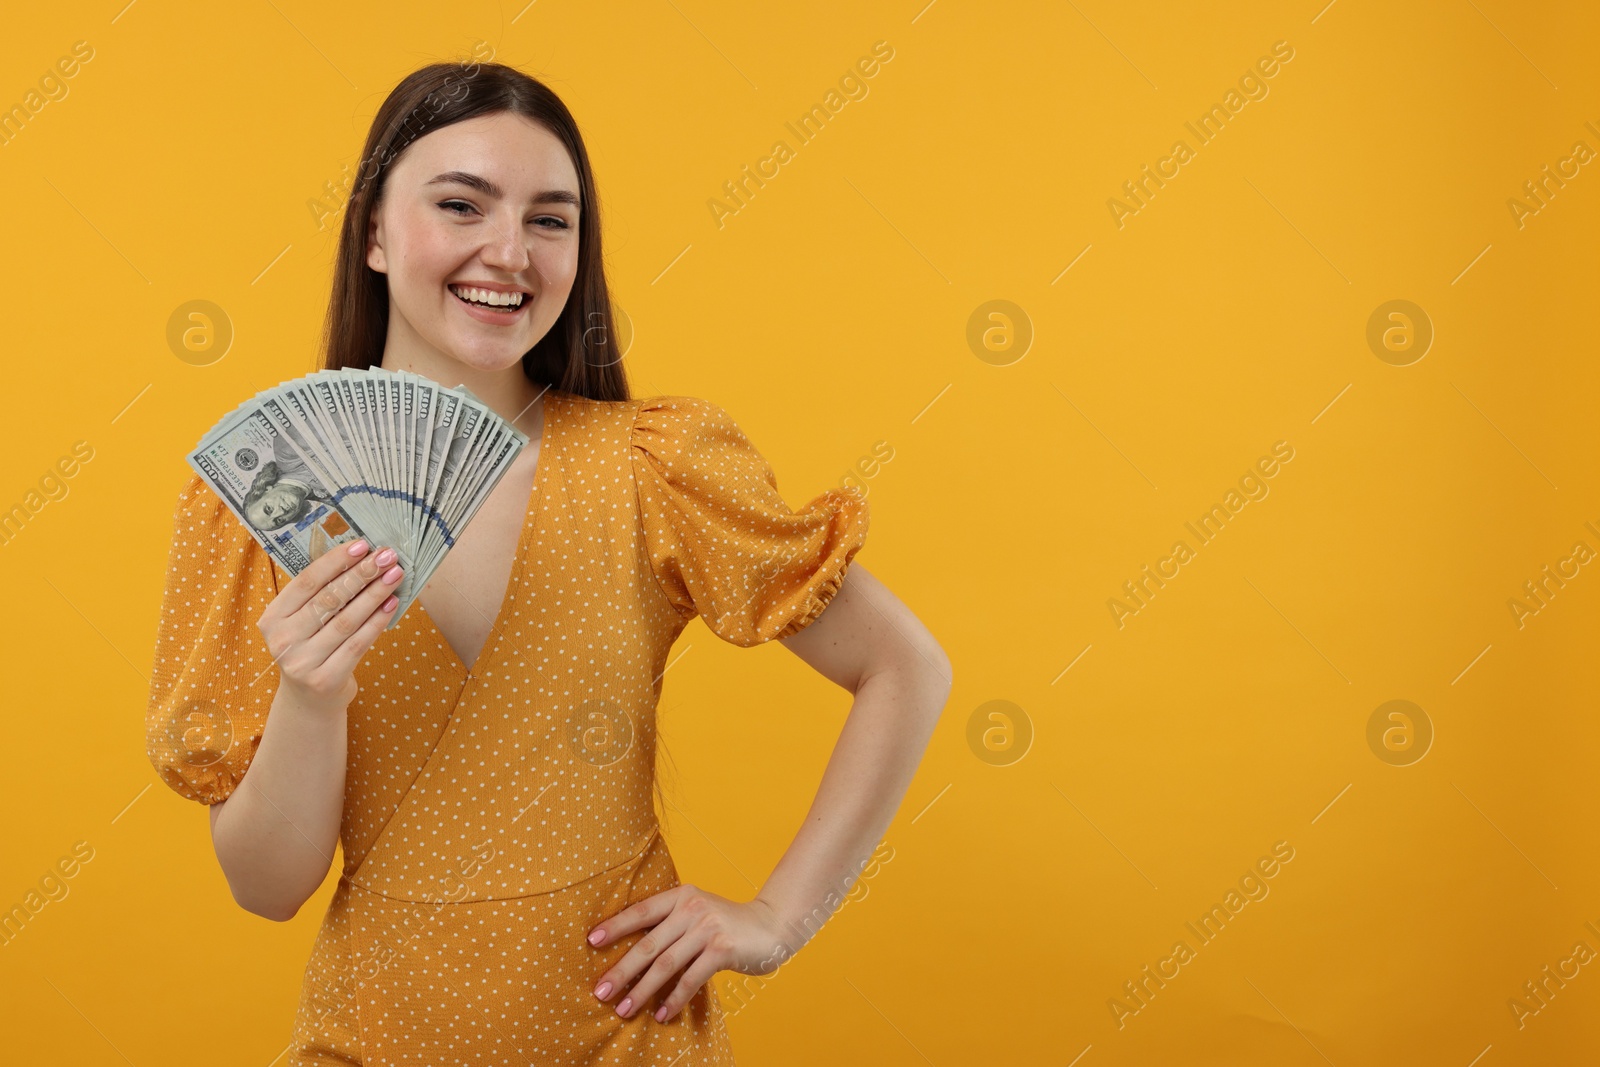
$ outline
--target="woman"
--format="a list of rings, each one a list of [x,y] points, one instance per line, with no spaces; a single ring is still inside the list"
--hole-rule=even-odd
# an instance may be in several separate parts
[[[406,77],[378,111],[343,224],[325,336],[326,366],[403,368],[469,390],[531,438],[411,609],[391,628],[400,569],[388,547],[362,544],[327,552],[289,580],[198,476],[179,495],[147,720],[150,757],[167,785],[209,806],[214,847],[237,902],[255,914],[286,921],[320,887],[339,841],[344,869],[305,973],[292,1047],[294,1063],[732,1063],[721,1005],[709,980],[720,969],[767,975],[789,958],[842,902],[900,804],[950,689],[951,667],[938,645],[901,602],[852,559],[864,543],[869,513],[861,493],[831,488],[796,513],[783,504],[769,465],[721,407],[689,396],[630,399],[613,339],[594,180],[574,119],[548,88],[507,66],[435,64]],[[856,698],[805,824],[755,899],[739,903],[680,882],[653,812],[655,711],[672,642],[697,613],[720,638],[745,647],[776,639]]]

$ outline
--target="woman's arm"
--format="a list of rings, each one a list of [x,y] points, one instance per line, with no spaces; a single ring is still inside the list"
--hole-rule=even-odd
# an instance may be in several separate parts
[[[662,1022],[676,1014],[718,970],[727,968],[750,974],[769,974],[800,948],[843,901],[892,820],[915,773],[951,689],[952,668],[942,649],[912,612],[858,562],[851,566],[833,599],[813,623],[780,642],[829,679],[854,693],[855,699],[803,825],[755,899],[741,904],[686,884],[637,902],[592,930],[590,944],[605,945],[638,929],[653,928],[599,978],[593,993],[605,1002],[638,979],[616,1008],[624,1018],[635,1014],[656,991],[668,992],[654,1016]]]
[[[391,549],[372,555],[363,540],[342,551],[325,552],[285,585],[263,614],[258,626],[279,670],[279,684],[257,750],[236,789],[222,802],[211,806],[210,821],[214,848],[236,901],[249,912],[278,921],[289,921],[322,883],[331,864],[342,818],[347,756],[347,708],[359,690],[353,670],[389,622],[398,599],[390,592],[403,575]]]
[[[834,599],[812,625],[780,642],[824,676],[855,694],[853,703],[804,824],[755,899],[768,905],[792,938],[783,945],[790,955],[813,936],[834,910],[826,903],[831,894],[841,904],[881,840],[910,785],[951,689],[953,668],[940,646],[913,613],[858,562],[850,568]]]
[[[274,921],[288,921],[321,885],[332,863],[342,815],[347,753],[347,715],[345,706],[328,707],[296,699],[292,691],[280,685],[270,710],[258,749],[243,779],[227,799],[210,807],[210,825],[214,849],[236,902],[248,911]]]

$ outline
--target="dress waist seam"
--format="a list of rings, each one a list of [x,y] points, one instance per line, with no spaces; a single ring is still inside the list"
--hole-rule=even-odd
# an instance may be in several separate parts
[[[652,847],[661,835],[660,825],[655,823],[636,852],[611,866],[564,884],[530,892],[452,900],[441,897],[432,899],[415,899],[384,892],[358,881],[356,875],[341,874],[339,882],[375,896],[401,903],[462,906],[502,900],[515,900],[547,895],[568,890],[585,883],[608,875],[635,862]]]

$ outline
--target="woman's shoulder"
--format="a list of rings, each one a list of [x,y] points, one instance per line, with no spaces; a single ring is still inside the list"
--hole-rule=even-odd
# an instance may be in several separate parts
[[[563,408],[593,416],[609,416],[628,419],[635,419],[642,416],[662,420],[672,419],[697,419],[726,414],[720,406],[707,398],[680,394],[664,394],[637,396],[624,400],[603,400],[552,389],[555,402]]]
[[[197,473],[191,472],[178,491],[172,517],[174,536],[179,542],[216,548],[242,539],[254,542],[224,501],[206,480]]]
[[[593,443],[595,435],[615,435],[628,445],[649,455],[662,458],[688,450],[719,444],[746,445],[746,438],[730,414],[721,405],[702,397],[679,394],[659,394],[635,397],[624,400],[598,400],[575,394],[560,393],[556,396],[560,419]]]
[[[717,442],[745,443],[744,434],[730,413],[721,405],[705,397],[677,394],[664,394],[640,398],[633,401],[633,431],[636,445],[642,438],[652,440],[661,445],[680,447]]]

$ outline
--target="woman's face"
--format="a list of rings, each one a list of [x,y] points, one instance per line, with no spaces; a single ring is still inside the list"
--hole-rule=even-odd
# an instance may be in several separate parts
[[[580,214],[578,176],[565,148],[549,131],[519,114],[501,112],[455,123],[428,133],[408,146],[391,169],[369,231],[367,264],[388,276],[390,318],[384,363],[429,365],[441,355],[484,371],[513,366],[550,330],[568,299],[577,270]],[[459,294],[471,287],[521,295],[520,306],[504,310],[471,306]]]

